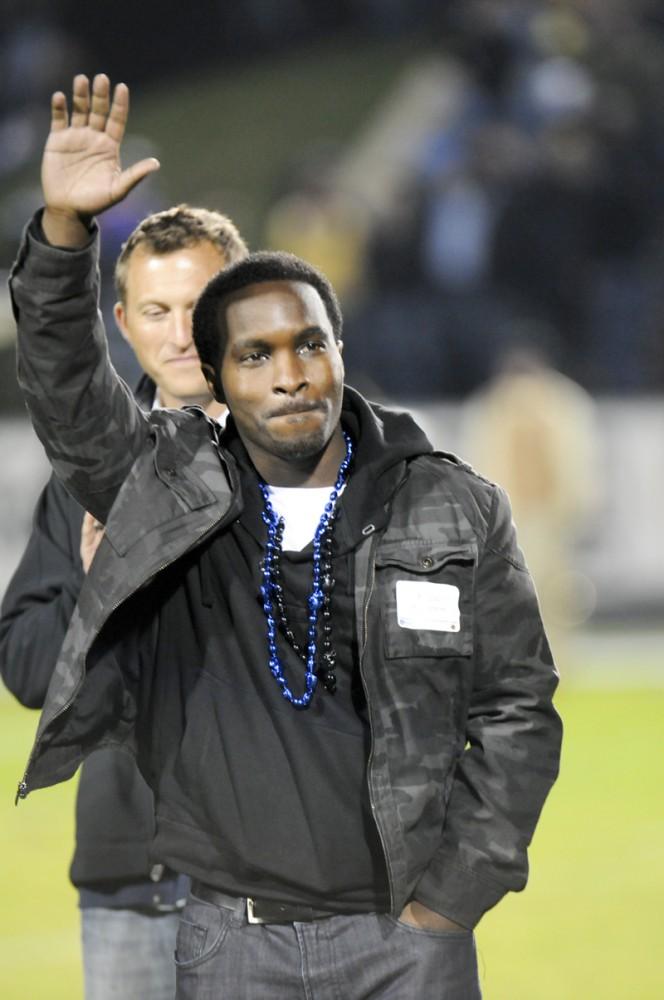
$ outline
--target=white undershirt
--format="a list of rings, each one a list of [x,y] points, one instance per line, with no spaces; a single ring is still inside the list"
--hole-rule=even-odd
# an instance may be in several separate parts
[[[333,489],[329,486],[318,488],[294,487],[269,487],[271,503],[278,517],[283,517],[285,525],[282,546],[285,551],[300,551],[312,540],[326,504]]]

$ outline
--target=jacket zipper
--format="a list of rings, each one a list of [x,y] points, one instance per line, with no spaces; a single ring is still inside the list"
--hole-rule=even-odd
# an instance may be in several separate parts
[[[363,608],[362,623],[362,631],[360,651],[359,668],[360,675],[367,699],[370,721],[372,712],[370,697],[363,668],[364,657],[368,635],[368,607],[373,591],[375,580],[375,555],[377,544],[377,537],[374,530],[370,544],[371,548],[369,556],[370,563],[369,570],[369,582]],[[367,766],[367,774],[369,798],[372,814],[381,844],[385,860],[390,899],[390,911],[393,912],[395,898],[392,872],[389,856],[381,826],[379,822],[370,777],[374,754],[374,728],[370,723],[371,740],[370,751]]]
[[[165,568],[183,556],[193,548],[210,532],[216,529],[223,521],[229,511],[198,535],[184,551],[163,563],[143,581],[128,595],[114,605],[93,635],[88,647],[89,652],[104,626],[119,607]],[[28,792],[27,778],[41,741],[41,736],[33,745],[22,780],[18,784],[14,804],[18,804],[19,799],[26,799]],[[62,706],[49,722],[48,727],[70,707],[79,691],[84,679],[85,672],[77,684],[66,704]]]

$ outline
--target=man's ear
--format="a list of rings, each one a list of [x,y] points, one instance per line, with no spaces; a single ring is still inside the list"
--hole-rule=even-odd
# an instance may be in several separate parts
[[[345,365],[343,357],[343,353],[344,343],[342,340],[337,340],[336,342],[340,357],[341,361],[342,369],[342,379],[345,381],[346,374],[345,369]]]
[[[218,373],[213,366],[205,362],[201,362],[201,368],[206,381],[211,393],[216,401],[223,404],[226,402]]]
[[[113,309],[114,318],[117,326],[123,337],[127,342],[131,343],[126,323],[126,315],[124,306],[121,301],[117,301],[114,306]]]

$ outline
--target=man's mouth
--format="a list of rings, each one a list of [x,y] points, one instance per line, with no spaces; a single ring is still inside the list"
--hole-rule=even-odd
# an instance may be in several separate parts
[[[300,403],[285,404],[280,408],[273,410],[268,413],[268,419],[280,417],[299,415],[322,409],[319,403],[308,403],[298,402]]]
[[[199,363],[198,354],[189,354],[177,356],[167,359],[166,363],[175,364],[181,363],[188,364],[195,363]]]

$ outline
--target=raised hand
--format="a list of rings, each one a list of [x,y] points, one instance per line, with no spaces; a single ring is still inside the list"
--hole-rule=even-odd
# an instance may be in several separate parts
[[[109,78],[102,73],[94,77],[91,93],[88,77],[76,75],[73,85],[71,118],[69,117],[66,96],[61,92],[54,92],[51,103],[51,128],[45,147],[42,163],[42,184],[45,206],[42,223],[46,237],[51,243],[67,246],[81,245],[88,237],[87,225],[91,217],[102,212],[121,200],[146,176],[160,167],[156,158],[147,158],[123,170],[120,161],[120,148],[126,125],[129,107],[129,92],[126,84],[117,84],[112,99]]]

